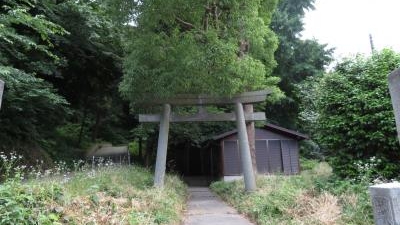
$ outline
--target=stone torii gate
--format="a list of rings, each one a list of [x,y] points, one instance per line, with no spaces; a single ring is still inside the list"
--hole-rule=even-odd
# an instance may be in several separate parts
[[[265,101],[267,95],[271,93],[269,90],[247,92],[230,97],[217,97],[205,95],[180,95],[173,98],[162,100],[154,100],[149,104],[159,105],[163,105],[163,110],[162,114],[139,114],[139,122],[160,122],[155,172],[154,183],[154,187],[163,187],[166,165],[169,127],[169,122],[203,122],[226,121],[236,121],[239,138],[239,146],[245,186],[246,191],[252,192],[256,189],[255,177],[253,168],[246,127],[246,121],[264,121],[266,118],[263,112],[244,113],[243,104],[252,104]],[[205,105],[234,105],[235,113],[230,113],[213,114],[202,110],[201,106]],[[171,105],[176,106],[200,106],[200,109],[197,114],[186,116],[171,113]]]

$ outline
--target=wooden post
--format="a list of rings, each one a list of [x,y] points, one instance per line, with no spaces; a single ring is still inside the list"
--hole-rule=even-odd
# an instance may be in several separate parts
[[[237,102],[235,104],[236,122],[238,131],[239,141],[239,147],[241,158],[243,174],[244,178],[245,188],[247,192],[251,192],[256,190],[256,185],[253,167],[252,164],[251,156],[248,139],[244,115],[243,107],[242,103]]]
[[[211,148],[210,151],[210,172],[213,179],[214,177],[214,170],[213,165],[214,167],[213,158],[213,148]]]
[[[398,139],[400,142],[400,69],[397,69],[390,74],[388,78],[389,88],[392,104],[394,111],[395,118],[397,130]]]
[[[138,144],[139,158],[140,162],[144,162],[143,156],[142,143],[142,139],[140,136],[138,139]]]
[[[128,148],[128,165],[131,165],[131,157],[130,159],[131,156]]]
[[[156,187],[162,188],[164,185],[164,179],[166,166],[167,150],[168,143],[169,123],[171,111],[171,106],[168,104],[164,104],[163,108],[163,112],[160,123],[159,132],[159,133],[156,162],[155,172],[154,185]]]
[[[186,143],[185,146],[185,163],[186,173],[188,173],[189,175],[190,171],[190,162],[189,164],[190,156],[190,148],[188,149],[187,147],[186,149],[187,145]]]

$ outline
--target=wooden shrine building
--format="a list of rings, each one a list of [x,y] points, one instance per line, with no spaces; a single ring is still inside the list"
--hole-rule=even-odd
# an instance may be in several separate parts
[[[203,186],[207,186],[212,182],[218,180],[230,181],[231,180],[242,179],[242,170],[241,157],[238,143],[239,139],[237,129],[236,129],[217,135],[200,147],[186,146],[177,146],[170,151],[168,157],[168,161],[172,162],[173,168],[170,169],[180,174],[189,185]],[[259,175],[266,174],[278,174],[293,175],[300,173],[299,152],[299,142],[308,138],[308,136],[295,131],[271,124],[267,124],[262,127],[255,129],[255,152],[257,172]]]
[[[271,124],[267,124],[261,128],[256,128],[255,133],[255,151],[257,170],[257,174],[282,174],[289,175],[298,174],[300,171],[298,142],[309,138],[306,135]],[[221,177],[225,180],[231,180],[242,176],[242,170],[240,162],[240,156],[237,143],[238,143],[238,139],[237,130],[233,130],[214,137],[214,139],[218,147],[214,151],[214,155],[220,155],[219,165],[219,177]]]

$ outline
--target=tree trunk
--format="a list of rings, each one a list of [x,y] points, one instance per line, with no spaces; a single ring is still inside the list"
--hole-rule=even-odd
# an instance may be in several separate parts
[[[146,142],[146,148],[144,150],[144,164],[145,168],[150,168],[150,162],[151,154],[154,148],[154,144],[155,140],[149,140],[149,138]]]
[[[138,139],[138,153],[139,157],[138,157],[141,163],[145,162],[144,161],[143,156],[142,143],[142,139],[140,136]]]
[[[150,168],[150,150],[148,147],[145,152],[144,159],[144,164],[145,168]]]
[[[251,156],[253,169],[255,174],[257,174],[256,156],[255,149],[255,126],[254,121],[250,122],[246,122],[246,128],[248,136],[248,139]],[[251,104],[248,104],[244,105],[244,112],[247,113],[252,113],[254,112],[253,105]]]
[[[83,115],[82,122],[81,120],[81,125],[78,139],[77,144],[78,148],[81,145],[83,133],[85,125],[87,114],[87,108],[86,103],[85,103]]]
[[[100,112],[99,113],[99,109],[96,113],[96,119],[92,134],[92,141],[94,142],[97,138],[100,127],[101,122],[102,118],[102,116]]]

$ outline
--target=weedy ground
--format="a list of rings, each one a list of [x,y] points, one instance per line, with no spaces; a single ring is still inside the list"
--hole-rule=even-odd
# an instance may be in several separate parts
[[[50,172],[43,172],[39,178],[23,179],[20,173],[14,173],[12,177],[6,177],[0,185],[0,224],[8,225],[15,224],[78,224],[98,225],[107,224],[130,224],[134,225],[159,224],[179,224],[181,220],[187,195],[186,185],[176,176],[166,176],[164,189],[157,189],[152,187],[153,180],[150,171],[139,167],[129,166],[117,166],[112,164],[94,167],[84,166],[78,170],[71,173],[58,173],[52,176]],[[4,162],[4,157],[0,169],[4,172],[8,164]],[[38,173],[37,169],[34,175]]]
[[[244,190],[243,181],[228,182],[216,182],[211,185],[212,190],[222,197],[226,201],[255,222],[260,225],[369,225],[373,224],[372,210],[368,192],[368,184],[354,183],[350,181],[339,179],[332,174],[332,170],[327,163],[314,164],[316,165],[311,169],[303,172],[297,176],[266,176],[257,178],[257,191],[248,194]]]

